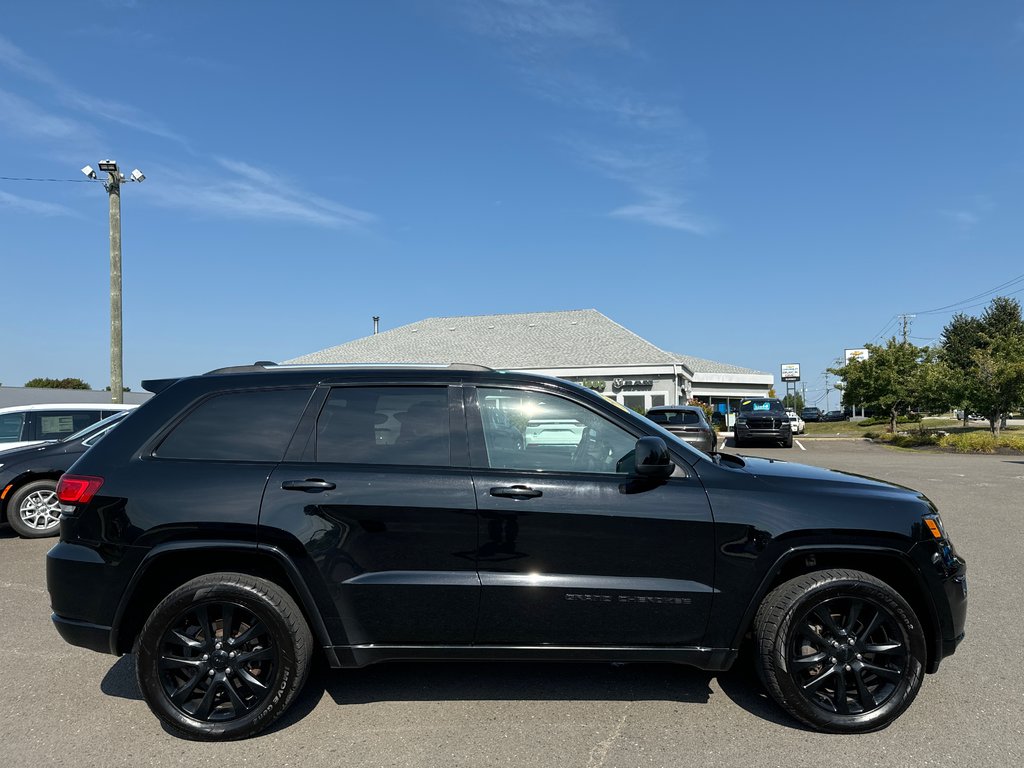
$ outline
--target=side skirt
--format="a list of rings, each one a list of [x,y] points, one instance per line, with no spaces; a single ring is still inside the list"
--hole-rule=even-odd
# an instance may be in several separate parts
[[[724,671],[732,667],[738,651],[730,649],[695,647],[648,647],[465,645],[450,646],[372,645],[333,646],[327,655],[330,666],[344,668],[361,667],[388,661],[510,661],[553,662],[659,662],[684,664],[708,671]]]

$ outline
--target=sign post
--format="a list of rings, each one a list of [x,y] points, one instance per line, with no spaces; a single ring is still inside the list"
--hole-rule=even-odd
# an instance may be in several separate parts
[[[790,403],[794,411],[796,410],[796,383],[800,381],[800,366],[797,362],[792,364],[781,364],[781,381],[786,385],[786,398],[790,399]]]

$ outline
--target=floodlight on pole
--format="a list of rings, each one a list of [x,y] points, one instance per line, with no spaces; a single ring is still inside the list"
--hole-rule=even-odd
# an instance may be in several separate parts
[[[131,178],[127,179],[120,171],[116,161],[107,159],[98,163],[99,170],[107,174],[108,178],[104,183],[104,187],[108,193],[109,203],[110,273],[110,326],[111,330],[110,361],[111,379],[110,386],[112,403],[123,403],[122,302],[122,269],[120,208],[120,184],[127,181],[142,182],[146,177],[138,168],[132,171]],[[96,172],[91,166],[87,165],[80,170],[90,179],[98,179]]]

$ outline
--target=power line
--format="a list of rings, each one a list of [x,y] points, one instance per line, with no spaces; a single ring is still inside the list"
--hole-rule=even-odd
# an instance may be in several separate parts
[[[92,179],[70,179],[48,178],[16,177],[0,176],[0,180],[9,181],[45,182],[74,183],[93,183],[96,181]]]
[[[966,309],[972,307],[961,307],[959,306],[991,295],[1003,289],[1017,284],[1024,281],[1024,273],[1007,281],[991,289],[945,306],[928,310],[917,312],[913,314],[923,315],[936,314],[948,311],[957,308]]]

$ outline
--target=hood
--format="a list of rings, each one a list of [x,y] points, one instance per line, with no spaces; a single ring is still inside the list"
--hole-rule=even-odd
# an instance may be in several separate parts
[[[769,483],[782,480],[803,480],[828,486],[832,488],[844,487],[911,495],[920,498],[924,498],[918,491],[899,485],[861,475],[807,465],[771,459],[743,456],[744,466],[742,470]]]

